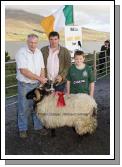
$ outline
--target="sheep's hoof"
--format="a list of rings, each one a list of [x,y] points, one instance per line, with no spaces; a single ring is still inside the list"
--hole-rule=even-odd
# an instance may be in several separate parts
[[[56,135],[55,129],[51,129],[51,137],[55,137]]]

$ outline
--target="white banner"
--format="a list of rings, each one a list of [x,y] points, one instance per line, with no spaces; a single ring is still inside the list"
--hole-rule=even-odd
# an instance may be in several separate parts
[[[74,51],[77,50],[82,50],[82,28],[79,26],[65,26],[65,45],[68,50],[70,50],[71,54],[71,57],[74,57]]]

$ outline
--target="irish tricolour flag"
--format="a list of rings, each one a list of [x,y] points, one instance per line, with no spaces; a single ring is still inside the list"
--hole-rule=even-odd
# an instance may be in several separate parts
[[[41,21],[41,25],[47,34],[48,34],[52,31],[56,31],[59,32],[63,27],[64,29],[65,25],[72,24],[73,22],[73,6],[71,5],[66,5],[64,6],[63,6],[58,10],[51,15],[46,17],[43,17],[45,18]]]

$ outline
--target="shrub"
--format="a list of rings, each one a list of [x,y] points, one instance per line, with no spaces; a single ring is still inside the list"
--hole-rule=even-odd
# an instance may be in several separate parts
[[[5,62],[9,61],[10,59],[9,53],[6,51],[5,52]]]

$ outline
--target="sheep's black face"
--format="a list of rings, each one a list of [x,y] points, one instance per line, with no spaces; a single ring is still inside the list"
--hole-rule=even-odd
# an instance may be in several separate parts
[[[29,99],[33,99],[36,103],[42,100],[45,96],[50,94],[52,91],[52,86],[51,88],[52,84],[52,81],[48,80],[47,83],[46,83],[41,87],[36,88],[27,93],[26,98]],[[53,91],[55,88],[55,84],[53,84]]]
[[[46,84],[45,82],[44,88],[45,90],[51,93],[53,91],[55,91],[56,87],[60,84],[56,82],[52,83],[51,79],[50,81],[49,79]],[[52,91],[52,89],[53,89],[53,90]]]
[[[44,89],[50,90],[51,88],[51,81],[49,80],[48,79],[47,83],[44,84]]]

